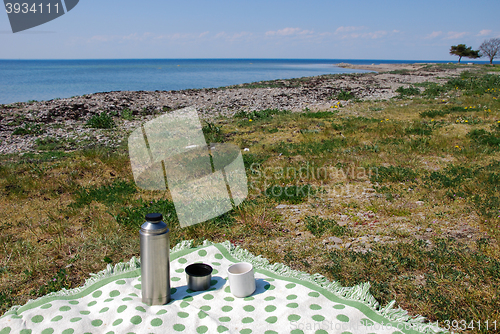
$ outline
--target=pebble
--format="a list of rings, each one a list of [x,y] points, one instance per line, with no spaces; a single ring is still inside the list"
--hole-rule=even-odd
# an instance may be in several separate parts
[[[338,76],[320,76],[307,78],[299,87],[294,86],[295,82],[280,80],[284,87],[268,88],[246,88],[243,84],[220,89],[210,88],[175,91],[124,91],[104,92],[54,100],[29,103],[23,102],[0,106],[0,154],[31,152],[36,151],[36,139],[43,139],[48,137],[74,139],[77,143],[81,141],[83,136],[88,136],[88,140],[113,147],[118,145],[117,138],[111,138],[113,135],[121,139],[142,123],[156,117],[162,113],[190,106],[197,110],[202,120],[212,121],[220,116],[230,117],[240,110],[251,111],[269,109],[289,110],[300,113],[306,105],[312,110],[328,110],[337,101],[328,99],[337,93],[340,88],[347,88],[362,100],[382,100],[389,99],[397,95],[395,91],[401,84],[401,76],[374,72],[359,74],[345,74]],[[102,111],[112,111],[118,114],[115,118],[116,127],[110,131],[91,128],[84,126],[88,119]],[[458,71],[450,70],[444,71],[420,69],[413,72],[411,76],[404,77],[410,83],[429,82],[440,82],[443,75],[454,75]],[[13,136],[12,132],[20,125],[9,124],[21,115],[41,125],[46,132],[42,134]],[[119,115],[125,108],[134,111],[134,121],[122,120]],[[364,194],[373,194],[372,189],[365,189]]]
[[[329,250],[338,250],[342,249],[340,245],[336,244],[332,245],[328,245],[327,248]]]

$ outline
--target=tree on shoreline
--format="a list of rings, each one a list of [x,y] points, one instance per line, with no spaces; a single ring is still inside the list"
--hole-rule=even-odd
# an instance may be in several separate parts
[[[478,58],[480,57],[479,52],[478,50],[472,50],[472,47],[468,47],[467,48],[465,44],[460,44],[456,46],[451,46],[450,50],[450,54],[454,55],[459,56],[458,64],[459,63],[460,63],[462,57],[472,58],[473,59]]]
[[[480,45],[479,50],[483,53],[482,57],[483,56],[489,57],[490,63],[492,66],[493,59],[498,57],[500,54],[500,38],[491,38],[491,39],[483,41],[484,42]]]

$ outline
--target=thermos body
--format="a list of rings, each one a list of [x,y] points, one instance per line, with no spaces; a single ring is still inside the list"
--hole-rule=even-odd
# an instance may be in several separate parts
[[[162,214],[147,214],[146,221],[141,227],[140,235],[141,269],[141,280],[142,302],[148,305],[162,305],[170,302],[170,283],[169,252],[170,248],[169,235],[169,230],[166,224],[162,220]]]

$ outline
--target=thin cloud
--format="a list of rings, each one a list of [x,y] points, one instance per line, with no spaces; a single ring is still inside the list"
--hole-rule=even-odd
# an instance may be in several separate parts
[[[243,31],[243,32],[234,33],[230,34],[225,32],[221,32],[217,33],[214,37],[214,39],[224,39],[227,41],[232,42],[249,38],[254,34],[252,33]]]
[[[275,31],[268,31],[264,34],[267,36],[283,36],[302,35],[307,35],[315,33],[311,30],[304,30],[300,28],[294,28],[288,27],[286,28]]]
[[[463,37],[469,33],[465,32],[454,32],[452,31],[447,33],[447,37],[444,39],[458,39]]]
[[[477,36],[486,36],[490,34],[491,34],[492,30],[488,30],[484,29],[485,30],[481,30]]]
[[[88,39],[88,42],[107,42],[118,39],[117,38],[117,36],[101,35],[95,35]]]
[[[366,29],[366,27],[364,26],[341,26],[335,30],[335,34],[346,33],[352,32],[354,31],[358,31]]]
[[[425,37],[423,38],[426,39],[432,39],[440,36],[444,33],[441,31],[433,31],[433,32]]]

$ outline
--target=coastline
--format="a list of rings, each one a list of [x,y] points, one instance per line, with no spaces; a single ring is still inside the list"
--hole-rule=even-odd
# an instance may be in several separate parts
[[[400,70],[409,70],[413,71],[415,70],[419,70],[429,65],[436,65],[436,63],[425,63],[403,64],[391,64],[387,63],[375,64],[366,65],[358,64],[340,63],[335,65],[339,67],[350,69],[365,70],[377,72],[382,72]]]
[[[220,117],[232,117],[236,112],[269,109],[290,110],[295,113],[305,110],[318,111],[331,110],[341,101],[335,98],[342,91],[352,92],[357,100],[387,100],[397,95],[396,88],[426,81],[441,83],[446,81],[445,77],[455,76],[471,67],[465,65],[448,67],[423,64],[396,64],[362,65],[339,64],[351,68],[367,69],[375,72],[361,73],[325,75],[292,79],[265,81],[219,88],[190,89],[177,91],[127,91],[105,92],[48,101],[15,103],[8,105],[0,105],[0,154],[36,152],[36,140],[69,140],[76,143],[74,149],[82,146],[78,143],[97,144],[113,147],[120,145],[126,134],[155,115],[189,106],[196,108],[203,120],[210,122]],[[112,130],[94,129],[85,126],[88,119],[102,112],[108,112],[115,116],[117,126]],[[39,129],[38,133],[15,135],[14,131],[21,127],[33,127]],[[122,112],[127,109],[133,113],[133,120],[122,120]],[[348,106],[350,101],[342,101],[342,105]]]

